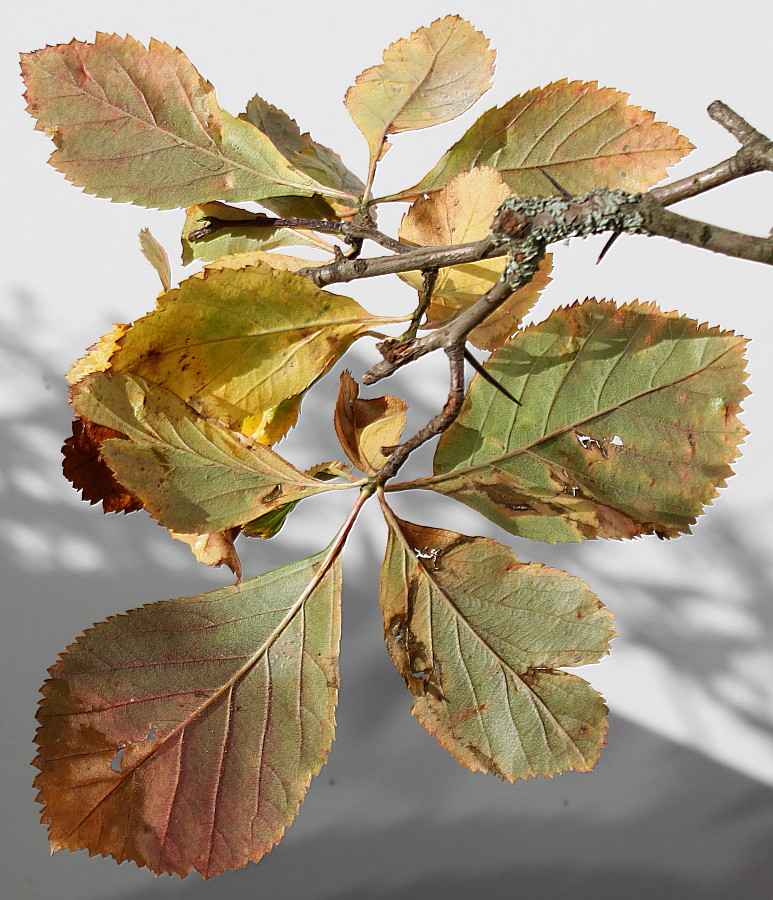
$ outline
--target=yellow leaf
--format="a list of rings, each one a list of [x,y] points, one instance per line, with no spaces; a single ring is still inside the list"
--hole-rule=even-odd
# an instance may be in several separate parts
[[[113,354],[116,350],[121,337],[131,328],[131,324],[116,324],[111,332],[101,337],[97,342],[87,349],[86,353],[73,364],[66,375],[67,383],[74,385],[88,375],[94,373],[107,370]]]
[[[157,273],[161,281],[164,290],[167,291],[171,288],[171,270],[168,255],[163,247],[152,234],[148,228],[143,228],[139,233],[140,247],[143,254],[153,267]]]
[[[460,16],[450,15],[416,31],[407,38],[394,43],[384,51],[383,64],[364,70],[346,94],[345,103],[355,123],[367,139],[372,163],[380,158],[385,137],[390,134],[425,128],[451,120],[468,109],[490,88],[495,54],[489,47],[488,39]]]
[[[464,172],[453,179],[440,191],[416,201],[403,218],[399,233],[401,240],[418,245],[438,246],[478,241],[489,233],[494,215],[503,201],[510,193],[500,174],[493,168],[481,167]],[[497,283],[505,266],[505,256],[469,264],[440,268],[424,327],[434,328],[444,324],[473,303]],[[534,304],[550,279],[551,258],[549,254],[530,283],[517,292],[482,324],[471,332],[470,341],[483,350],[497,350],[514,332],[523,317]],[[409,272],[399,276],[407,283],[418,290],[422,289],[424,276],[419,272]]]
[[[394,446],[399,443],[406,419],[407,404],[403,399],[391,396],[368,399],[358,399],[358,385],[347,370],[341,374],[340,387],[334,418],[336,431],[346,455],[354,465],[367,474],[374,474],[388,461],[388,455],[382,452],[383,448]]]
[[[353,342],[376,325],[394,320],[374,317],[352,299],[320,290],[304,277],[260,263],[245,269],[210,269],[181,283],[180,287],[161,296],[156,310],[136,322],[123,336],[111,360],[113,371],[131,373],[167,388],[202,413],[215,417],[249,436],[267,427],[266,414],[275,422],[274,408],[300,395],[329,369]],[[295,420],[284,408],[282,422],[285,432]]]
[[[249,252],[229,254],[218,258],[205,266],[205,270],[216,269],[240,269],[261,264],[265,264],[275,269],[293,272],[297,272],[302,269],[325,264],[321,262],[283,254],[254,250]],[[197,273],[200,277],[203,273]]]

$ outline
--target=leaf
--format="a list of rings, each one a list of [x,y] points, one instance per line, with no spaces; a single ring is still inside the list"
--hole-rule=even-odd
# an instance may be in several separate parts
[[[86,376],[95,372],[103,371],[107,369],[123,335],[131,328],[131,324],[115,324],[112,331],[102,337],[94,344],[89,347],[84,355],[75,362],[67,373],[66,378],[70,385],[74,385]]]
[[[186,219],[182,233],[182,261],[186,265],[196,259],[208,261],[227,255],[274,248],[288,245],[317,247],[332,253],[333,246],[308,230],[250,224],[241,228],[237,227],[219,230],[204,237],[191,241],[189,236],[205,227],[211,217],[236,222],[250,220],[254,223],[255,213],[218,202],[212,202],[189,207],[186,211]]]
[[[274,537],[283,527],[287,518],[300,501],[293,501],[262,515],[248,523],[244,524],[241,529],[242,533],[249,537],[267,539]],[[339,462],[320,463],[305,472],[309,476],[324,481],[332,480],[342,475],[344,470],[350,470],[350,468]]]
[[[358,398],[359,387],[349,371],[341,373],[339,393],[335,410],[334,421],[337,435],[346,455],[355,466],[367,474],[374,475],[388,460],[389,453],[383,453],[384,449],[398,445],[406,422],[407,404],[403,399],[391,396],[368,399]]]
[[[480,240],[490,233],[492,221],[500,205],[510,193],[497,170],[487,167],[466,171],[453,179],[439,192],[417,200],[403,218],[399,232],[400,240],[423,246],[453,245]],[[424,328],[433,328],[441,326],[471,305],[496,284],[506,264],[506,257],[500,257],[475,263],[443,268],[439,270]],[[470,333],[469,338],[474,345],[485,350],[496,350],[515,331],[524,315],[530,310],[549,281],[552,257],[548,254],[531,282],[516,293],[484,322]],[[418,290],[422,291],[423,277],[420,271],[400,274],[401,279]]]
[[[93,44],[75,41],[22,55],[22,69],[27,88],[28,111],[37,121],[36,128],[51,136],[57,148],[49,161],[74,184],[97,196],[159,208],[185,207],[219,198],[232,201],[258,200],[264,197],[336,193],[290,165],[262,131],[220,109],[211,84],[203,79],[182,52],[154,39],[147,49],[133,38],[98,33]]]
[[[668,169],[693,149],[693,145],[673,127],[654,120],[654,114],[628,103],[628,94],[588,83],[562,80],[515,97],[505,105],[486,111],[415,187],[384,199],[394,200],[410,198],[439,190],[459,173],[477,166],[492,166],[499,171],[512,192],[521,196],[550,196],[558,193],[540,170],[545,170],[572,195],[598,188],[643,191],[662,179]]]
[[[114,371],[131,372],[172,391],[199,411],[224,421],[228,426],[252,436],[261,433],[280,417],[282,428],[269,439],[273,443],[294,423],[302,393],[326,372],[356,339],[377,325],[395,320],[372,316],[352,299],[320,290],[306,278],[261,264],[243,269],[210,269],[183,282],[179,288],[161,296],[156,310],[136,322],[123,337],[110,362]]]
[[[337,559],[327,571],[324,552],[250,580],[196,597],[153,603],[97,625],[69,647],[51,669],[38,714],[37,786],[53,849],[81,849],[183,877],[194,869],[206,877],[258,860],[277,843],[297,813],[311,778],[323,765],[334,736],[338,680],[341,573]]]
[[[346,94],[345,104],[353,120],[369,142],[371,166],[379,159],[386,135],[424,128],[452,120],[470,108],[491,86],[495,53],[490,49],[488,40],[467,21],[455,15],[450,15],[412,33],[410,37],[391,44],[384,52],[382,64],[370,68],[361,73]]]
[[[269,448],[208,418],[202,417],[171,392],[136,376],[112,372],[93,374],[72,389],[72,402],[77,414],[126,436],[129,440],[105,440],[100,451],[119,483],[139,499],[150,514],[171,531],[186,534],[210,534],[239,526],[288,502],[332,489],[331,485],[306,476]]]
[[[267,265],[272,268],[296,273],[305,268],[311,268],[325,263],[318,261],[277,253],[254,250],[248,252],[225,255],[207,264],[204,270],[229,268],[234,269],[247,268],[262,264]]]
[[[585,681],[554,667],[582,665],[600,660],[614,634],[611,616],[582,581],[557,569],[521,562],[509,549],[489,539],[468,537],[454,532],[420,526],[396,518],[387,508],[389,539],[382,573],[381,597],[386,643],[393,661],[414,696],[413,713],[430,733],[464,765],[512,781],[538,774],[550,775],[570,769],[588,771],[596,764],[604,743],[607,710],[602,699]]]
[[[171,270],[168,255],[163,247],[152,234],[149,229],[143,228],[139,233],[141,251],[145,257],[153,267],[159,276],[164,291],[168,291],[171,286]]]
[[[187,534],[170,532],[172,537],[188,544],[197,560],[211,567],[227,566],[236,575],[237,581],[241,581],[242,571],[240,559],[234,545],[234,541],[240,531],[238,527],[211,534]]]
[[[91,504],[102,503],[104,512],[132,512],[142,508],[142,501],[118,482],[114,474],[105,461],[101,451],[103,441],[110,440],[126,439],[125,435],[115,430],[79,417],[72,421],[72,436],[67,439],[62,446],[64,475],[82,495],[82,499]]]
[[[673,313],[663,313],[653,304],[630,303],[619,308],[609,301],[588,301],[554,311],[546,321],[522,331],[487,362],[484,368],[523,404],[519,407],[481,378],[474,378],[460,416],[440,439],[434,462],[436,477],[416,486],[429,487],[468,504],[513,534],[551,542],[599,537],[628,538],[651,533],[670,538],[687,531],[732,473],[730,464],[739,454],[738,445],[746,433],[736,417],[746,390],[742,338]]]
[[[364,194],[366,185],[346,167],[338,154],[326,147],[313,141],[308,133],[302,134],[296,122],[282,111],[255,95],[248,104],[245,112],[240,116],[264,133],[287,161],[291,165],[317,182],[357,198]],[[329,204],[334,216],[308,216],[314,218],[337,218],[338,214],[353,214],[352,202],[336,202],[334,197],[326,201],[317,194],[316,199]]]

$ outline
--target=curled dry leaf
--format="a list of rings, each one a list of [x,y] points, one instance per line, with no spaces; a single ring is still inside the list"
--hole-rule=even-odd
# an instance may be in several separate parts
[[[654,533],[666,539],[687,531],[725,483],[745,432],[736,416],[745,395],[744,338],[672,313],[663,313],[653,304],[630,303],[620,307],[609,301],[588,301],[554,311],[548,319],[521,332],[486,362],[485,369],[521,402],[518,406],[479,376],[473,380],[461,414],[439,441],[434,464],[436,477],[419,483],[466,503],[513,534],[553,542],[599,537],[627,538]]]
[[[188,545],[198,561],[208,566],[213,567],[227,566],[236,575],[237,581],[241,581],[242,573],[241,562],[235,547],[234,542],[241,530],[237,527],[210,534],[187,534],[170,532],[172,537]]]
[[[492,221],[501,204],[510,193],[500,174],[490,167],[481,167],[462,173],[454,178],[439,192],[417,200],[403,218],[399,232],[400,239],[408,243],[425,246],[453,245],[481,240],[491,232]],[[439,270],[424,327],[439,327],[476,301],[497,283],[506,264],[506,257],[500,257],[469,264],[446,267]],[[469,340],[480,349],[497,350],[515,331],[524,315],[530,310],[549,281],[552,259],[548,253],[530,283],[512,295],[510,299],[470,333]],[[402,280],[421,292],[423,285],[422,272],[408,272],[400,275]]]
[[[521,196],[550,196],[558,193],[541,171],[546,171],[569,193],[578,194],[597,188],[644,191],[662,179],[668,169],[693,149],[693,145],[673,127],[654,120],[654,114],[628,103],[628,94],[588,83],[562,80],[516,97],[503,106],[486,111],[417,185],[386,199],[404,199],[438,191],[460,172],[479,166],[491,166],[497,169],[512,192]]]
[[[339,393],[334,414],[335,429],[342,447],[350,461],[363,472],[373,475],[387,462],[389,454],[382,451],[398,445],[406,422],[407,404],[403,399],[388,395],[371,399],[358,398],[359,386],[348,370],[341,373]]]
[[[182,234],[182,261],[186,265],[196,259],[211,261],[226,255],[237,254],[253,251],[264,251],[281,246],[312,246],[332,253],[333,246],[309,230],[255,224],[255,213],[218,202],[210,202],[187,208]],[[235,222],[234,227],[216,231],[199,239],[189,240],[190,235],[205,227],[211,218]],[[251,220],[251,224],[240,227],[235,223]]]
[[[385,138],[390,134],[425,128],[451,120],[469,109],[491,86],[495,53],[489,47],[488,39],[461,17],[453,15],[438,20],[389,46],[384,52],[383,63],[362,72],[346,94],[345,104],[355,123],[367,139],[370,150],[371,166],[380,158]]]
[[[232,201],[251,200],[284,195],[339,194],[290,165],[263,131],[219,108],[212,85],[203,79],[181,51],[153,39],[147,49],[133,38],[98,33],[94,44],[75,41],[22,55],[22,70],[27,88],[28,111],[37,121],[37,128],[51,136],[57,147],[49,162],[73,183],[98,196],[158,208],[185,207],[219,198]]]
[[[586,771],[594,767],[604,743],[607,710],[601,697],[584,680],[555,668],[593,663],[606,654],[613,634],[612,617],[583,582],[557,569],[519,561],[509,549],[493,541],[421,526],[399,519],[385,506],[389,537],[382,574],[381,597],[386,643],[393,661],[414,696],[413,714],[464,765],[512,781],[538,774],[551,775],[570,769]]]
[[[250,580],[200,596],[150,604],[97,625],[69,647],[51,669],[38,714],[37,789],[53,849],[82,849],[182,877],[194,869],[205,877],[258,860],[277,843],[297,813],[311,778],[323,765],[334,736],[337,695],[341,581],[340,563],[322,553]]]
[[[169,391],[140,377],[113,372],[91,374],[72,389],[72,403],[78,414],[127,436],[129,440],[105,440],[100,451],[119,482],[142,501],[144,508],[165,527],[175,533],[207,535],[238,527],[286,503],[332,489],[332,485],[303,474],[272,450],[210,418],[202,416]]]

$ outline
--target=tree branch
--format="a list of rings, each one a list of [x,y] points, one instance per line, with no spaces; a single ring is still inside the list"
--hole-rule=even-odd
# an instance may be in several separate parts
[[[464,350],[460,345],[446,349],[450,367],[450,387],[448,397],[441,412],[432,418],[423,428],[407,441],[397,447],[390,456],[388,461],[377,474],[373,484],[382,485],[393,477],[411,454],[422,445],[448,428],[458,416],[464,400],[465,390],[464,367]]]

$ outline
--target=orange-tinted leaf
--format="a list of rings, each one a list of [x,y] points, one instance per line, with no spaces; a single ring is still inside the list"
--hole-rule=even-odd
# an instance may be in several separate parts
[[[341,574],[337,560],[328,568],[324,552],[251,580],[196,597],[153,603],[97,625],[74,643],[51,669],[39,712],[37,786],[53,849],[79,849],[182,876],[194,869],[206,877],[258,860],[278,842],[296,814],[311,778],[322,767],[333,740],[338,681]]]
[[[264,197],[337,193],[291,166],[263,132],[219,108],[212,86],[203,79],[181,51],[153,39],[147,49],[133,38],[98,33],[94,43],[73,42],[22,55],[22,69],[27,87],[28,110],[37,120],[37,128],[52,137],[57,148],[49,161],[73,183],[98,196],[160,208],[184,207],[218,198],[231,201],[258,200]]]
[[[390,448],[399,444],[406,419],[407,404],[403,399],[388,395],[371,399],[358,398],[359,386],[347,370],[341,374],[339,393],[335,410],[334,421],[337,434],[346,455],[355,466],[367,474],[374,474],[388,461],[388,455],[383,452],[384,448]]]
[[[365,70],[346,94],[345,103],[355,123],[368,141],[372,163],[381,157],[385,137],[390,134],[425,128],[451,120],[468,109],[490,88],[495,54],[489,47],[489,41],[468,22],[455,14],[438,20],[389,46],[384,52],[383,63]]]
[[[106,463],[101,451],[103,441],[110,439],[126,439],[125,434],[76,416],[72,424],[73,435],[65,441],[62,449],[64,475],[82,495],[83,500],[93,504],[101,502],[105,512],[131,512],[143,508],[141,500],[125,488],[117,481],[113,472]]]
[[[540,170],[545,170],[569,193],[578,194],[597,188],[643,191],[662,179],[668,169],[693,148],[692,144],[673,127],[654,120],[653,113],[628,104],[628,95],[608,88],[599,88],[596,83],[570,82],[563,80],[514,98],[502,107],[488,110],[415,187],[395,195],[388,199],[410,198],[439,190],[460,172],[478,166],[489,165],[498,170],[513,193],[523,196],[550,196],[558,193]]]
[[[485,363],[486,370],[522,404],[517,405],[478,375],[473,381],[460,415],[440,439],[435,457],[436,477],[423,484],[468,504],[513,534],[551,542],[599,537],[627,538],[654,533],[665,539],[687,532],[729,476],[745,432],[737,417],[745,394],[744,338],[672,313],[663,313],[653,304],[630,303],[620,307],[609,301],[590,300],[554,311],[547,320],[522,331]]]
[[[500,205],[510,192],[499,173],[490,167],[481,167],[463,173],[455,177],[439,192],[417,200],[403,218],[399,233],[401,240],[418,245],[441,246],[478,241],[490,233],[492,221]],[[425,328],[439,327],[476,301],[497,283],[507,262],[504,256],[464,265],[446,267],[439,270],[431,302],[427,310]],[[469,338],[474,345],[485,350],[496,350],[514,333],[523,317],[531,308],[550,279],[551,256],[547,254],[531,282],[518,291],[483,323],[470,333]],[[408,272],[400,275],[403,280],[420,291],[424,285],[421,272]]]
[[[601,697],[583,680],[555,668],[597,662],[606,652],[614,634],[611,616],[584,583],[560,570],[522,562],[507,548],[491,540],[420,526],[398,519],[385,507],[390,536],[382,571],[381,598],[386,642],[393,661],[414,696],[413,712],[428,731],[465,766],[512,781],[538,774],[551,775],[569,769],[586,771],[594,767],[604,743],[607,710]]]

